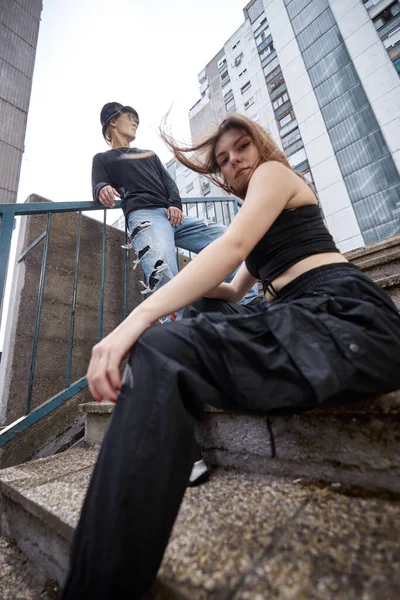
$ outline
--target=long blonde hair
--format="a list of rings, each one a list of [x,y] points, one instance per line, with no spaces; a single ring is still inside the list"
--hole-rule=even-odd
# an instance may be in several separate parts
[[[206,176],[218,186],[231,194],[232,189],[223,177],[215,155],[216,146],[222,135],[233,129],[240,130],[250,137],[258,149],[259,159],[253,170],[262,163],[269,161],[278,161],[293,170],[288,160],[268,132],[256,123],[240,114],[233,113],[221,123],[215,132],[209,135],[202,141],[186,146],[178,145],[173,138],[162,129],[160,129],[161,136],[178,161],[186,167],[198,173]],[[303,176],[294,171],[298,175],[304,180]]]

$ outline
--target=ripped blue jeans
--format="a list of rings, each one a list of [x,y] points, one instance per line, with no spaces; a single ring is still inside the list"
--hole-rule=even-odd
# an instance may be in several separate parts
[[[207,222],[194,216],[185,216],[183,223],[175,228],[171,225],[165,208],[155,208],[153,209],[142,209],[131,212],[128,216],[128,227],[132,242],[132,247],[136,253],[137,257],[135,264],[140,264],[145,277],[143,294],[153,292],[173,278],[178,272],[178,267],[176,253],[176,246],[197,254],[209,244],[219,238],[226,230],[226,226],[212,222]],[[256,284],[240,302],[246,304],[259,295]],[[225,280],[231,281],[235,273]]]

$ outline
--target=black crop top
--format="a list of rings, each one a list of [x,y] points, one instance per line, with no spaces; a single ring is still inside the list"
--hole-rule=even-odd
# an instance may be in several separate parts
[[[321,210],[318,205],[305,205],[294,209],[288,209],[283,211],[250,253],[245,262],[247,268],[251,275],[262,281],[264,291],[271,287],[271,282],[295,263],[314,254],[339,251],[326,227],[322,217]]]

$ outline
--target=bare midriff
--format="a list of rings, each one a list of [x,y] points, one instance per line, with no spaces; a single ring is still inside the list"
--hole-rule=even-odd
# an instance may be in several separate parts
[[[327,253],[316,254],[301,260],[293,265],[283,273],[276,278],[272,282],[273,289],[278,292],[285,286],[301,275],[313,269],[326,265],[340,263],[346,263],[348,262],[346,258],[338,252],[331,252]],[[266,291],[264,295],[269,302],[272,302],[275,298],[272,294]]]

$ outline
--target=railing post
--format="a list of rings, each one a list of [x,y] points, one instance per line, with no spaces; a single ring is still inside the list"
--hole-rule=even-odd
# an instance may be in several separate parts
[[[3,301],[10,252],[14,222],[14,215],[11,211],[6,213],[0,213],[0,327],[1,325],[1,320],[3,305]]]

